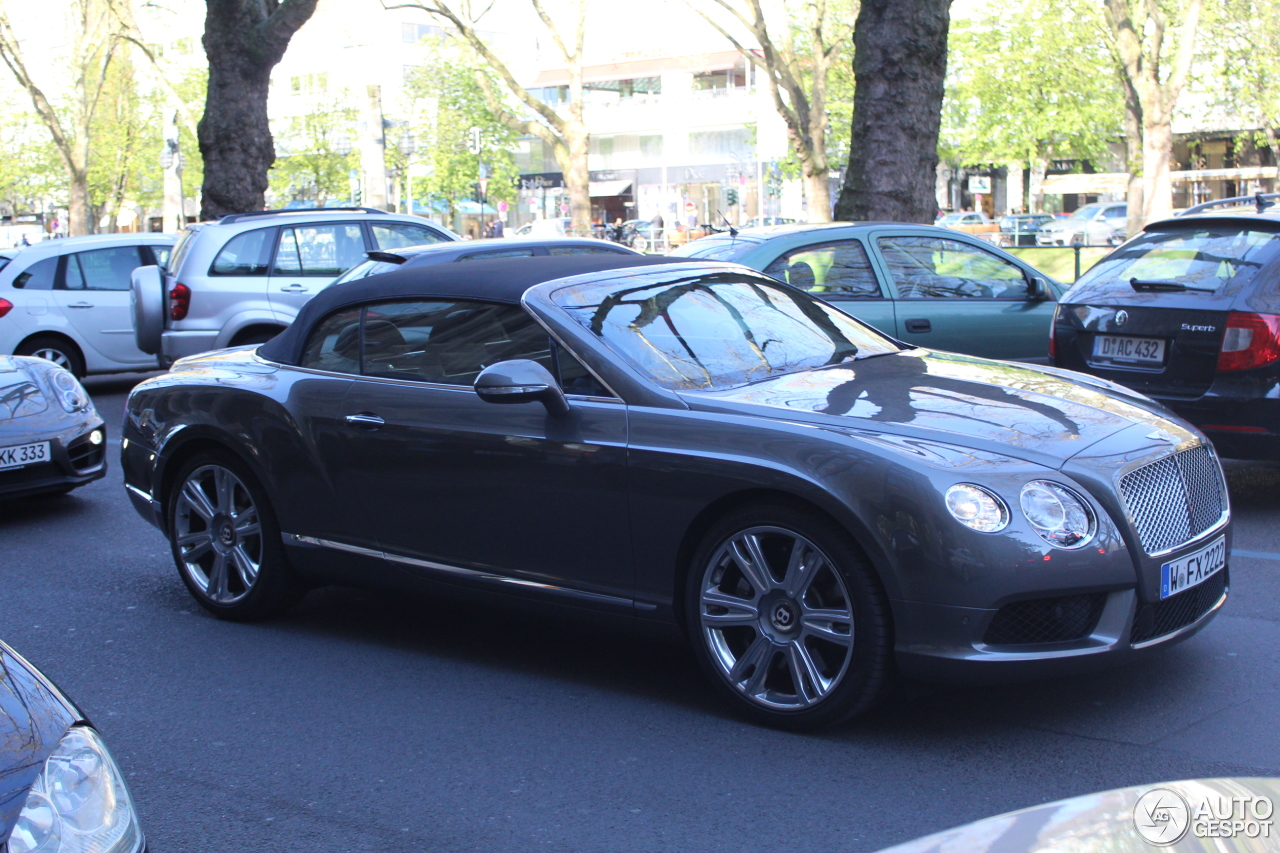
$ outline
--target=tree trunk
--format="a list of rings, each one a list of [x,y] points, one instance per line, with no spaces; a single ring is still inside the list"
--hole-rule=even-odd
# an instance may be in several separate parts
[[[1143,141],[1143,165],[1142,186],[1145,222],[1171,217],[1173,213],[1171,171],[1173,136],[1171,123],[1167,120],[1147,124],[1144,128]]]
[[[69,190],[67,235],[72,236],[80,236],[94,233],[92,212],[89,195],[87,168],[68,168]]]
[[[1031,163],[1029,186],[1029,213],[1042,213],[1044,206],[1043,182],[1047,171],[1048,161],[1043,158],[1037,158]]]
[[[831,211],[832,211],[828,170],[824,168],[818,171],[811,172],[806,164],[804,179],[805,190],[808,204],[807,211],[807,218],[810,223],[824,223],[832,221]]]
[[[267,173],[275,158],[266,110],[271,69],[281,60],[293,34],[313,13],[317,0],[283,0],[278,6],[254,0],[208,0],[203,45],[209,61],[209,76],[205,110],[198,126],[199,145],[204,164],[201,217],[208,220],[228,213],[262,210],[268,185]]]
[[[946,66],[950,0],[863,0],[854,31],[855,89],[849,164],[836,209],[837,220],[882,220],[933,223],[937,210],[934,187],[938,159],[937,150]]]
[[[1126,168],[1129,174],[1126,196],[1127,202],[1127,214],[1126,233],[1132,236],[1141,230],[1146,220],[1144,206],[1144,191],[1142,173],[1143,131],[1141,102],[1135,90],[1127,82],[1123,81],[1126,91],[1124,125],[1126,153]]]
[[[555,147],[556,158],[561,168],[569,201],[572,228],[577,236],[591,236],[591,206],[588,163],[589,135],[585,128],[572,121],[566,124],[563,134],[565,145]]]

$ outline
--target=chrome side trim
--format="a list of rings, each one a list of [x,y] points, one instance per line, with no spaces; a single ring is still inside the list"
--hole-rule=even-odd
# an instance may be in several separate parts
[[[435,562],[315,537],[283,532],[283,538],[301,544],[316,546],[383,560],[387,562],[405,565],[435,573],[467,578],[498,586],[513,586],[534,589],[564,597],[613,605],[634,606],[632,599],[581,590]]]
[[[1216,603],[1210,608],[1197,620],[1170,633],[1130,646],[1135,650],[1145,648],[1172,640],[1184,634],[1197,630],[1224,605],[1230,590],[1226,589]]]

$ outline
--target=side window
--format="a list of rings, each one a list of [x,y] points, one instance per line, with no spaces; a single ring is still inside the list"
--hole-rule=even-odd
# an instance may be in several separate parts
[[[606,254],[627,254],[610,248],[605,247],[585,246],[563,246],[559,247],[548,247],[548,255],[555,256],[585,255]]]
[[[59,259],[58,257],[50,257],[37,262],[16,276],[13,282],[13,287],[21,289],[34,290],[52,290]]]
[[[87,289],[91,290],[128,291],[131,285],[130,280],[132,271],[142,263],[137,247],[129,246],[82,252],[68,256],[64,282],[65,288],[71,290]]]
[[[273,275],[291,275],[335,277],[365,260],[365,247],[361,227],[355,223],[334,224],[282,227],[273,271]]]
[[[314,328],[306,343],[301,361],[302,367],[357,375],[360,371],[359,353],[360,331],[360,309],[349,309],[331,315]]]
[[[821,296],[868,299],[883,298],[883,293],[861,241],[849,240],[798,249],[779,257],[764,270],[766,274]]]
[[[269,239],[274,229],[265,228],[242,233],[230,239],[217,255],[210,269],[211,275],[229,275],[250,276],[265,275],[267,270],[267,256],[269,252]]]
[[[459,257],[456,261],[464,261],[485,260],[502,258],[521,257],[530,257],[534,255],[533,250],[528,248],[520,248],[518,249],[508,249],[479,252]]]
[[[385,250],[411,246],[431,244],[445,241],[445,237],[440,233],[428,227],[404,223],[393,223],[371,224],[372,231],[377,248]]]
[[[364,330],[365,347],[363,371],[364,375],[414,380],[451,385],[470,386],[485,367],[503,360],[522,358],[538,361],[551,371],[555,370],[549,336],[520,307],[470,301],[404,301],[373,304],[367,307]]]
[[[562,390],[567,394],[602,397],[609,397],[613,396],[582,364],[575,356],[559,345],[555,345],[556,360],[558,364],[559,378]]]
[[[1026,299],[1027,287],[1021,269],[981,249],[959,241],[931,237],[902,236],[878,238],[877,244],[902,299],[957,298],[981,298]]]
[[[168,245],[152,245],[147,247],[150,251],[154,259],[154,263],[162,268],[166,268],[172,252],[172,246]]]

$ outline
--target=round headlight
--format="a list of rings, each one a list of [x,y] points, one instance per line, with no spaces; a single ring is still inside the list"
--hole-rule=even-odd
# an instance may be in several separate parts
[[[55,368],[49,371],[49,378],[61,407],[69,413],[76,413],[90,406],[90,399],[83,387],[70,372],[60,368]]]
[[[1061,549],[1075,549],[1083,546],[1091,540],[1097,530],[1095,517],[1087,501],[1066,487],[1050,481],[1033,481],[1026,484],[1021,491],[1020,502],[1023,513],[1037,534],[1049,544]]]
[[[981,487],[970,484],[957,484],[946,490],[945,501],[948,509],[952,516],[961,523],[979,532],[992,533],[1000,531],[1009,523],[1009,513],[1004,503],[993,493]]]

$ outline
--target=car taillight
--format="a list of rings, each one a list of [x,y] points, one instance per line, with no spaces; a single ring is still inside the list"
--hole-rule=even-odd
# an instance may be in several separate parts
[[[1238,312],[1229,312],[1228,319],[1217,366],[1218,371],[1236,371],[1252,369],[1268,365],[1280,360],[1280,316],[1275,315]]]
[[[6,299],[0,298],[0,318],[4,317],[13,307],[12,303]]]
[[[1056,359],[1056,338],[1055,333],[1059,310],[1060,306],[1055,306],[1054,314],[1050,325],[1048,347],[1048,354],[1051,359]]]
[[[170,316],[172,320],[177,321],[183,320],[187,316],[190,307],[191,291],[189,287],[177,282],[170,291]]]

